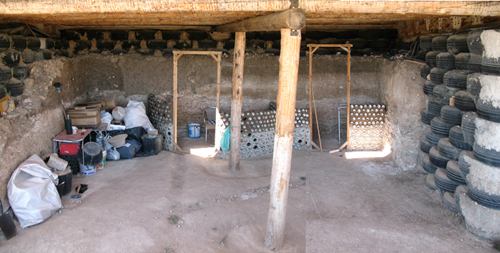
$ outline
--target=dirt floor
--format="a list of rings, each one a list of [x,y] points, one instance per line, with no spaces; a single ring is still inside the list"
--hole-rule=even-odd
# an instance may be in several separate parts
[[[23,230],[19,228],[20,234],[8,241],[0,240],[0,251],[5,252],[267,252],[263,247],[269,202],[269,190],[272,156],[241,160],[241,171],[234,173],[228,172],[228,160],[210,159],[191,154],[177,154],[165,151],[156,156],[107,163],[106,168],[91,176],[74,177],[73,185],[84,183],[89,185],[89,190],[83,194],[80,200],[71,199],[69,195],[63,198],[64,207],[62,211],[42,224]],[[345,152],[334,154],[299,151],[294,151],[292,165],[284,247],[280,252],[493,252],[491,245],[477,239],[466,231],[459,217],[445,210],[440,193],[429,190],[425,185],[425,176],[413,171],[404,172],[395,167],[390,157],[374,159],[346,159]],[[187,139],[180,143],[185,151],[199,154],[207,147],[202,139],[194,141]],[[331,138],[322,143],[326,150],[339,144]]]

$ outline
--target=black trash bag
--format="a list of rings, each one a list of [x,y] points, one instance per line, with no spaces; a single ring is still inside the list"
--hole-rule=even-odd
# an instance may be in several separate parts
[[[125,145],[121,147],[116,149],[120,154],[120,159],[130,159],[134,158],[134,157],[141,148],[143,146],[137,140],[133,139],[127,139]]]

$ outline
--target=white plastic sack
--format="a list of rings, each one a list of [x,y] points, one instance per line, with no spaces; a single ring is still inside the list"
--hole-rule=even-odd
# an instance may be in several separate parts
[[[52,172],[38,155],[33,155],[22,163],[13,173],[8,183],[8,196],[9,202],[15,214],[19,221],[22,228],[24,228],[38,224],[49,218],[59,210],[62,206],[61,200],[55,185],[58,183],[58,175]]]
[[[109,128],[109,124],[110,126],[112,119],[113,121],[113,117],[111,113],[105,111],[101,111],[101,123],[106,123],[108,124],[108,128]]]
[[[127,129],[137,127],[142,127],[146,130],[154,130],[155,128],[153,127],[146,114],[145,106],[142,102],[130,100],[127,105],[125,109],[125,111],[124,122]]]

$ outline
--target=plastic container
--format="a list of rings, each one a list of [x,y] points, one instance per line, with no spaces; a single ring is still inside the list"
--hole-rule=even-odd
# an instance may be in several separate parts
[[[188,124],[189,133],[189,137],[192,138],[200,138],[200,124],[195,123],[192,123]]]
[[[106,161],[107,151],[102,151],[103,153],[103,159],[101,163],[96,166],[96,169],[104,169],[106,165]]]
[[[96,141],[99,145],[101,148],[101,150],[105,150],[104,147],[104,139],[103,141],[104,137],[102,133],[102,131],[99,131],[97,134]]]
[[[62,197],[68,195],[70,192],[71,194],[72,180],[72,171],[71,169],[67,169],[67,170],[59,172],[55,172],[58,174],[59,182],[59,183],[56,187],[61,198]]]
[[[59,146],[60,154],[63,155],[77,155],[79,150],[79,143],[60,143]]]
[[[152,135],[144,134],[141,138],[142,143],[143,147],[142,147],[144,154],[148,156],[151,155],[157,155],[162,149],[163,136],[161,135]]]
[[[80,173],[83,175],[92,175],[96,173],[96,169],[95,166],[87,166],[80,163],[79,165],[80,167]]]
[[[47,163],[48,166],[58,171],[65,171],[68,165],[68,161],[65,160],[58,157],[57,154],[53,153],[54,154],[51,154],[49,159]]]

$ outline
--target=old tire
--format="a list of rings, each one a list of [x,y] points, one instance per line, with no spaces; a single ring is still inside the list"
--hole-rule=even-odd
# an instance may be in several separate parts
[[[427,77],[430,73],[431,68],[427,65],[423,65],[425,66],[422,66],[421,71],[421,77],[425,79],[427,79]]]
[[[451,212],[454,213],[460,213],[460,209],[456,202],[454,195],[455,194],[453,194],[449,192],[445,192],[443,196],[443,203],[446,209]]]
[[[449,142],[449,138],[441,138],[438,144],[438,150],[441,155],[449,160],[456,161],[458,161],[459,155],[460,154],[462,150],[455,147]]]
[[[480,30],[477,30],[469,32],[467,39],[468,49],[469,47],[469,52],[472,53],[480,55],[484,54],[483,53],[484,47],[481,40],[481,35],[482,31]]]
[[[447,50],[446,43],[447,45],[447,40],[448,36],[435,36],[432,40],[432,50],[435,51],[446,52]]]
[[[430,78],[433,83],[438,84],[443,84],[443,79],[444,75],[446,72],[446,70],[441,69],[434,67],[436,68],[432,68],[430,72]]]
[[[438,167],[431,163],[430,160],[429,155],[426,155],[422,160],[422,165],[421,165],[425,171],[433,175]]]
[[[456,188],[461,184],[459,184],[453,181],[448,178],[444,169],[438,168],[436,171],[435,175],[435,179],[436,185],[442,192],[447,192],[454,193]]]
[[[429,113],[436,116],[440,116],[441,110],[441,108],[446,104],[439,102],[441,101],[436,100],[435,98],[431,97],[431,99],[429,99],[428,105],[428,109]]]
[[[445,123],[453,125],[460,125],[461,123],[463,113],[457,108],[453,106],[446,105],[442,107],[441,112],[441,118]]]
[[[436,67],[436,58],[440,51],[431,51],[427,53],[425,59],[426,62],[429,67],[432,68]]]
[[[431,122],[434,117],[436,117],[436,115],[432,114],[426,109],[425,109],[421,111],[421,117],[422,123],[427,124],[425,125],[430,125]]]
[[[470,143],[465,142],[464,135],[462,130],[459,126],[455,126],[451,128],[449,134],[449,140],[452,145],[457,148],[462,150],[466,150],[471,151],[472,149],[472,145],[468,144]]]
[[[483,147],[476,142],[473,147],[473,149],[474,157],[479,161],[483,162],[483,163],[491,166],[500,167],[500,152],[496,151],[492,149],[487,149]]]
[[[437,148],[438,147],[433,147],[429,152],[429,159],[431,163],[437,167],[442,168],[446,168],[446,164],[450,160],[440,154]]]
[[[455,54],[457,54],[463,52],[469,52],[467,41],[468,34],[457,34],[455,35],[451,35],[447,40],[447,49],[450,53]]]
[[[500,108],[497,108],[493,106],[491,102],[485,102],[481,99],[478,99],[476,105],[478,116],[481,118],[498,123],[500,123]]]
[[[476,112],[467,112],[462,118],[462,122],[461,126],[463,133],[464,137],[464,141],[470,145],[473,146],[475,141],[475,135],[474,137],[476,125],[475,121],[478,116]]]
[[[469,92],[465,91],[459,91],[455,93],[455,107],[462,111],[476,111],[476,105],[472,95]]]
[[[466,180],[466,178],[470,171],[471,163],[472,160],[476,160],[474,157],[473,152],[471,151],[462,151],[459,156],[458,164],[461,175],[464,180]]]
[[[446,170],[446,174],[449,179],[459,184],[464,185],[466,184],[466,181],[462,178],[461,173],[461,172],[458,165],[458,161],[449,161],[447,164]]]
[[[440,52],[436,57],[436,67],[445,70],[451,70],[455,69],[455,57],[453,54],[446,52]]]
[[[435,174],[428,174],[426,178],[426,186],[430,189],[434,191],[439,190],[439,189],[436,185],[435,178]]]
[[[431,131],[430,127],[428,127],[424,130],[423,135],[425,137],[428,143],[432,145],[433,147],[437,147],[438,143],[441,138],[441,137],[435,134]]]
[[[465,90],[467,86],[467,74],[465,74],[458,70],[447,71],[443,76],[443,82],[445,86],[452,89],[456,89]]]
[[[433,98],[440,103],[446,105],[448,105],[451,98],[454,96],[455,92],[455,91],[443,85],[436,85],[433,90]]]

